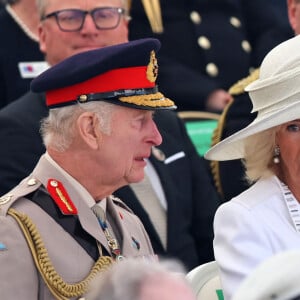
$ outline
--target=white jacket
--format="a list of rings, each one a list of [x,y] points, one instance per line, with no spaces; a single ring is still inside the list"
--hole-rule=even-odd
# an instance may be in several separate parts
[[[221,279],[225,300],[230,300],[244,278],[259,264],[267,258],[277,253],[293,249],[300,249],[300,233],[296,231],[282,192],[280,183],[277,177],[274,176],[268,179],[259,181],[250,188],[230,201],[220,206],[215,216],[214,223],[214,230],[215,234],[214,243],[215,258],[220,268]]]

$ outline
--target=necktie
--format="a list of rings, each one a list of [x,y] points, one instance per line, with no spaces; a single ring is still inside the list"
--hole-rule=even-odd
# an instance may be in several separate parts
[[[114,257],[118,259],[121,258],[121,252],[119,244],[117,240],[111,227],[106,220],[106,216],[104,210],[99,205],[95,204],[92,208],[92,210],[96,216],[107,240],[108,245]]]
[[[159,236],[163,246],[166,250],[167,238],[166,212],[162,206],[155,192],[147,175],[145,175],[144,180],[138,183],[134,183],[130,185],[137,197],[140,202],[148,214]]]
[[[92,208],[92,210],[97,217],[97,219],[102,221],[103,222],[107,221],[106,220],[105,212],[104,211],[98,204],[95,204]]]

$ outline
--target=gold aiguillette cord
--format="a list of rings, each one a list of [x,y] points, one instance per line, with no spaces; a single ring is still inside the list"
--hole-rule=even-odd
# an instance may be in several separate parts
[[[163,26],[162,17],[161,13],[160,0],[142,0],[143,5],[147,16],[151,26],[153,32],[156,33],[162,33],[163,31]]]

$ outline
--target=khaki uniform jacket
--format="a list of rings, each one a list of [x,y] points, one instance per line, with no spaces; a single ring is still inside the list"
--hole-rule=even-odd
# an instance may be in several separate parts
[[[110,253],[107,241],[95,215],[83,199],[83,197],[91,197],[87,191],[79,184],[75,185],[75,181],[48,161],[43,154],[32,174],[26,178],[15,188],[0,199],[0,283],[1,299],[12,300],[18,299],[27,300],[41,299],[45,300],[54,299],[36,267],[26,240],[18,224],[7,212],[10,207],[29,216],[38,229],[55,269],[66,283],[75,283],[81,281],[88,275],[95,261],[77,241],[43,209],[31,200],[26,199],[26,196],[41,188],[47,187],[47,183],[50,178],[61,182],[78,211],[78,218],[82,229],[100,243],[106,252]],[[115,224],[121,236],[121,253],[125,256],[143,256],[152,257],[153,251],[149,238],[141,222],[122,201],[113,197],[107,197],[107,209],[115,220]]]

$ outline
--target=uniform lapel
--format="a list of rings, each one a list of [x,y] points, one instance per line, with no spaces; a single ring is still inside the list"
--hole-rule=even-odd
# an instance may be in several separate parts
[[[153,247],[155,251],[156,252],[163,253],[164,251],[163,247],[157,232],[156,231],[150,219],[148,214],[143,207],[137,198],[130,186],[126,186],[113,193],[119,198],[134,211],[135,214],[139,217],[143,224],[150,238]]]
[[[95,215],[84,200],[86,196],[87,197],[92,197],[85,190],[77,188],[72,184],[71,184],[70,180],[45,158],[45,156],[42,156],[36,168],[34,169],[33,174],[36,178],[42,182],[45,187],[47,187],[47,183],[50,178],[55,179],[61,182],[78,211],[78,215],[79,221],[83,229],[87,232],[104,246],[109,253],[111,253],[107,245],[107,241]]]

